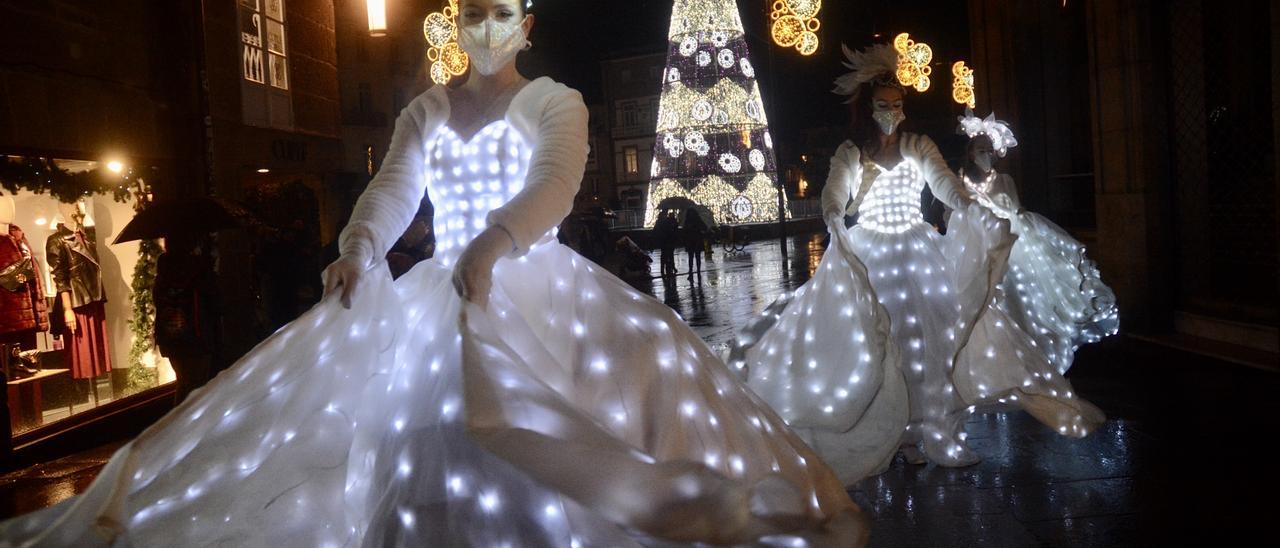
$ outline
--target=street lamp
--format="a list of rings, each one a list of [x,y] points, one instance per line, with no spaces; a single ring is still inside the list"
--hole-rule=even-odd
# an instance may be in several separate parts
[[[387,35],[386,0],[366,0],[368,16],[368,24],[370,36],[379,37]]]
[[[106,166],[109,171],[115,174],[121,174],[124,168],[123,162],[116,160],[112,160],[108,162]]]

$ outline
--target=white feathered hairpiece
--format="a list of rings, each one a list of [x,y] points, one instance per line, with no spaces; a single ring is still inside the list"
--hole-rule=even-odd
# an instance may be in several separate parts
[[[994,113],[989,114],[985,119],[979,118],[974,115],[971,109],[966,109],[966,115],[958,117],[960,123],[959,131],[971,139],[979,135],[987,135],[992,142],[994,148],[1000,157],[1004,157],[1008,149],[1016,147],[1017,141],[1012,130],[1007,123],[995,119]]]
[[[896,78],[899,60],[898,53],[888,44],[875,44],[857,52],[851,50],[842,43],[842,49],[846,59],[842,64],[852,71],[835,79],[835,86],[833,93],[850,96],[849,102],[854,101],[859,88],[862,84],[873,81],[880,85],[904,89]]]

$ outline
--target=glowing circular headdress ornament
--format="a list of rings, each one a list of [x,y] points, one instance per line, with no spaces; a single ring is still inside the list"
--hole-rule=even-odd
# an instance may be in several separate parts
[[[965,105],[970,109],[976,108],[976,94],[974,88],[974,74],[972,69],[967,67],[964,61],[957,61],[952,67],[953,82],[952,91],[953,100],[957,103]]]
[[[814,54],[820,45],[820,41],[816,33],[821,27],[821,23],[817,18],[822,6],[821,0],[775,0],[772,6],[771,18],[772,22],[771,33],[774,43],[782,47],[794,48],[803,55],[808,56]]]
[[[842,49],[846,59],[843,64],[850,72],[836,79],[833,93],[851,96],[850,102],[862,84],[870,82],[880,85],[902,89],[911,88],[919,92],[923,92],[929,89],[932,69],[929,65],[933,57],[932,49],[927,44],[911,40],[908,33],[901,33],[895,37],[892,46],[885,44],[874,44],[860,51],[854,51],[843,45]]]
[[[459,46],[457,42],[458,29],[456,23],[458,12],[458,0],[448,0],[447,4],[441,11],[428,14],[423,24],[423,32],[428,44],[427,58],[430,63],[430,76],[434,83],[444,85],[457,76],[464,74],[469,66],[469,57]]]
[[[929,65],[933,57],[932,49],[926,43],[916,42],[910,38],[908,33],[901,33],[894,38],[894,50],[898,53],[898,63],[896,74],[899,81],[903,86],[911,87],[920,93],[928,90],[930,86],[930,77],[932,69]]]
[[[992,142],[993,147],[1000,157],[1004,157],[1008,149],[1017,146],[1017,141],[1012,130],[1007,123],[995,119],[994,113],[989,114],[985,119],[976,117],[971,110],[966,109],[966,115],[958,117],[960,124],[958,131],[972,139],[980,135],[986,135]]]

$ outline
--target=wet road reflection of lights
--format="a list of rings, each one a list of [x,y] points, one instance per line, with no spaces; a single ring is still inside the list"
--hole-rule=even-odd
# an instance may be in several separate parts
[[[652,251],[654,280],[638,283],[632,280],[632,285],[651,294],[671,307],[705,340],[716,350],[725,348],[738,328],[761,311],[785,291],[798,288],[817,270],[824,248],[824,233],[788,238],[788,258],[784,260],[779,240],[771,238],[750,243],[742,253],[728,254],[720,247],[714,246],[710,260],[704,256],[702,274],[689,279],[688,255],[681,250],[676,256],[677,276],[658,279],[659,253]]]

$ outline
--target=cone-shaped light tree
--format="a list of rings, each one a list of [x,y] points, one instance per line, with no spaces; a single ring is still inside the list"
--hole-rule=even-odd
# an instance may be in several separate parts
[[[653,227],[661,203],[672,198],[686,198],[709,209],[720,224],[736,224],[777,221],[779,207],[773,144],[735,0],[675,0],[670,24],[668,53],[658,118],[657,133],[645,221],[646,227]]]

